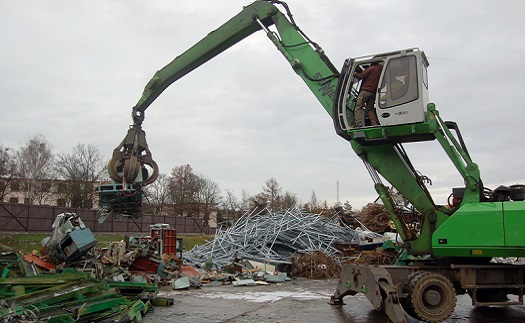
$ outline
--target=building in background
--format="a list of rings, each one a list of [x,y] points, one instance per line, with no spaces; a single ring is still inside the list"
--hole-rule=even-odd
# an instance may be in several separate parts
[[[16,178],[0,177],[0,201],[6,203],[26,204],[63,207],[75,207],[71,202],[68,192],[69,181],[55,179],[47,179],[41,180],[35,183],[29,179],[21,178]],[[171,203],[167,203],[161,208],[162,212],[157,214],[154,210],[154,207],[145,200],[143,204],[143,214],[191,217],[204,220],[203,224],[210,227],[217,227],[217,206],[210,207],[206,207],[200,203],[193,203],[190,205],[179,206]],[[91,183],[94,200],[93,207],[85,209],[97,209],[98,203],[98,199],[97,188],[100,182]]]

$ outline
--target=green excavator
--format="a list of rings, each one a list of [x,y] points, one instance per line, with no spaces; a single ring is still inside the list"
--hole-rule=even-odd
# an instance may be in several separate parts
[[[257,31],[263,31],[313,93],[332,119],[337,134],[350,144],[355,153],[361,158],[403,242],[404,257],[393,266],[365,266],[343,264],[337,289],[328,303],[342,306],[344,296],[363,293],[377,310],[385,312],[392,322],[406,322],[406,314],[424,321],[437,322],[447,319],[454,311],[457,295],[468,293],[474,306],[501,305],[523,305],[524,265],[495,263],[494,258],[525,257],[525,185],[500,186],[492,190],[483,186],[478,167],[471,159],[456,123],[442,120],[435,104],[429,102],[427,71],[429,64],[424,52],[416,48],[410,48],[361,57],[346,59],[341,70],[336,69],[320,46],[305,35],[295,22],[287,4],[281,1],[259,0],[247,6],[237,15],[209,34],[156,73],[146,86],[143,95],[132,109],[132,124],[121,144],[115,148],[108,170],[113,182],[99,187],[100,204],[107,215],[139,217],[143,187],[155,181],[159,168],[153,160],[142,129],[145,111],[168,86],[225,50]],[[437,141],[464,181],[464,186],[452,188],[448,204],[436,205],[427,187],[428,179],[415,169],[404,147],[410,143]],[[355,127],[356,111],[364,108],[355,106],[363,81],[355,76],[373,64],[382,66],[373,110],[379,125],[373,125],[367,117],[363,126]],[[403,204],[393,193],[403,196]]]

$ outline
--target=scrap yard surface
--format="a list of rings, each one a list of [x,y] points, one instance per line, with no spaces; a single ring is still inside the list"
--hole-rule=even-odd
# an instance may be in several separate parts
[[[383,323],[388,322],[388,317],[382,312],[375,311],[364,295],[360,294],[356,296],[344,298],[346,305],[338,306],[332,306],[327,303],[333,293],[337,279],[314,280],[299,278],[284,283],[265,285],[235,287],[230,285],[225,285],[178,291],[166,288],[161,289],[160,295],[174,298],[174,305],[169,307],[155,307],[154,311],[145,316],[142,322],[150,323],[163,321],[167,322],[190,323],[234,322],[242,323],[279,322],[283,323],[292,322],[315,322],[324,323],[331,322],[360,323],[364,322],[377,323]],[[496,322],[525,322],[525,310],[522,306],[516,307],[472,307],[469,295],[462,295],[457,297],[457,306],[451,317],[443,322],[471,322],[475,323]],[[411,323],[421,322],[407,316],[407,321]]]

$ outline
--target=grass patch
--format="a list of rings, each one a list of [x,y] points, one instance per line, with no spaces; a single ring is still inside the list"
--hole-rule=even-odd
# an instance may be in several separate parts
[[[4,235],[0,236],[0,244],[10,248],[13,252],[20,251],[25,254],[31,253],[34,249],[38,251],[42,248],[41,241],[50,234],[44,234],[22,233],[18,233],[16,234]]]
[[[203,245],[209,241],[211,241],[214,239],[214,235],[188,235],[180,234],[176,236],[183,239],[183,251],[188,251],[190,250],[196,245],[202,246]]]
[[[0,244],[4,246],[8,247],[13,251],[20,251],[25,254],[33,253],[33,250],[39,251],[42,247],[41,241],[45,238],[51,236],[51,234],[37,233],[18,233],[6,235],[3,233],[0,237]],[[111,235],[105,234],[101,235],[95,234],[95,238],[97,241],[97,248],[101,248],[106,246],[110,242],[116,241],[120,241],[125,237],[119,234]]]
[[[51,236],[51,234],[39,233],[15,233],[13,234],[4,232],[0,234],[0,245],[8,247],[13,251],[20,251],[25,254],[29,254],[34,250],[38,251],[42,248],[41,241],[45,238]],[[208,241],[212,241],[215,235],[188,235],[180,234],[176,236],[183,239],[183,250],[186,251],[190,250],[196,245],[203,245]],[[96,248],[103,248],[110,242],[117,242],[124,239],[124,234],[114,234],[104,233],[102,234],[94,234],[97,241]],[[146,234],[136,234],[137,236],[142,235],[148,235]],[[5,248],[0,248],[1,251]]]

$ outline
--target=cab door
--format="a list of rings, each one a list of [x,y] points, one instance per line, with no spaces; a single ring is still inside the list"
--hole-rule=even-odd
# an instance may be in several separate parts
[[[388,57],[383,68],[383,73],[379,82],[378,93],[376,100],[376,111],[380,125],[385,126],[417,123],[426,121],[426,106],[428,102],[428,86],[426,70],[426,60],[421,56],[420,52],[412,52]]]

